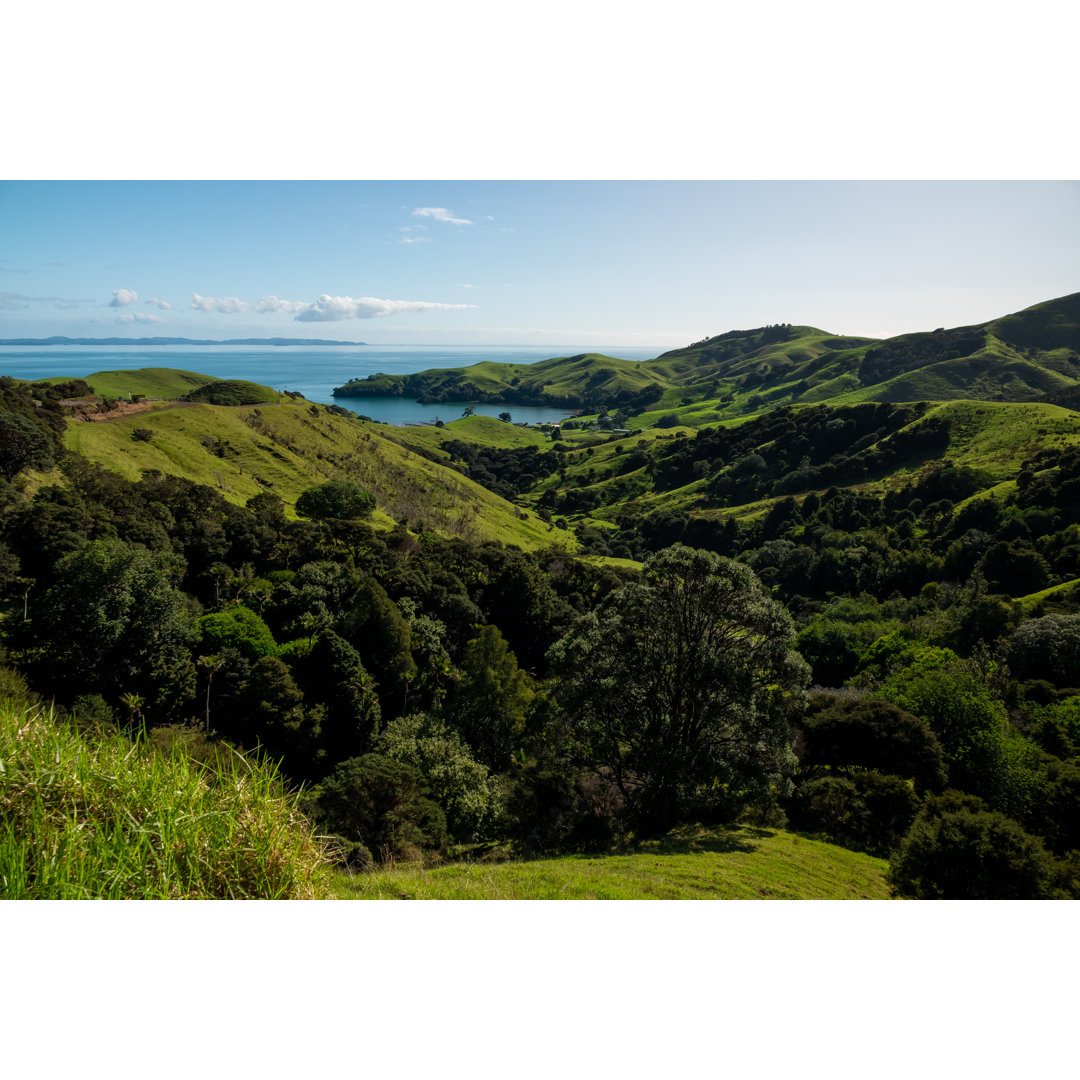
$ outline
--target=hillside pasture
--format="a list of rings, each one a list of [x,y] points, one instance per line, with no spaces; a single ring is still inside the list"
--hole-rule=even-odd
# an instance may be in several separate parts
[[[690,826],[675,830],[657,840],[640,844],[627,854],[561,856],[499,863],[463,862],[429,868],[406,864],[357,875],[338,874],[334,889],[341,899],[635,899],[887,899],[890,895],[885,879],[886,861],[782,830],[737,826],[725,828]]]

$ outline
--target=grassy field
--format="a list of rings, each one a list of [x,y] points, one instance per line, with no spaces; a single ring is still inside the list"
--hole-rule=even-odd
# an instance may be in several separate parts
[[[443,427],[427,426],[403,427],[395,431],[394,438],[404,445],[431,450],[439,450],[445,442],[456,440],[465,441],[479,446],[503,449],[535,446],[541,449],[548,448],[552,445],[550,437],[539,431],[531,428],[522,428],[490,416],[475,415],[449,422]]]
[[[576,547],[574,536],[545,524],[530,510],[517,507],[456,472],[428,459],[396,441],[397,429],[340,415],[307,401],[248,407],[221,407],[202,404],[154,410],[107,422],[72,422],[65,437],[68,448],[135,481],[149,468],[217,488],[228,500],[241,504],[262,490],[280,495],[290,513],[297,497],[308,487],[334,478],[360,482],[376,496],[379,508],[374,524],[387,527],[406,517],[414,529],[429,528],[446,535],[479,541],[496,540],[531,550],[547,546]],[[139,428],[150,432],[149,440],[136,437]]]
[[[631,854],[577,855],[499,863],[456,863],[428,869],[407,865],[356,875],[337,874],[333,890],[342,899],[888,899],[886,861],[782,830],[742,826],[723,829],[696,827],[678,829],[659,840],[639,845]]]
[[[97,395],[126,399],[131,394],[141,394],[151,399],[170,399],[180,397],[201,386],[218,381],[216,377],[178,369],[159,367],[97,372],[84,378]],[[69,376],[57,376],[44,381],[54,384],[68,380]]]

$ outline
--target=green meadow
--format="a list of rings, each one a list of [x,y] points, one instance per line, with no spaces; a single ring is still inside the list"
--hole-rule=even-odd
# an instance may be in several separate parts
[[[428,868],[406,864],[357,875],[337,874],[334,880],[335,893],[342,899],[578,899],[887,899],[890,895],[885,879],[887,861],[783,830],[736,826],[724,828],[692,826],[675,830],[626,854],[570,855],[505,862],[462,862]]]

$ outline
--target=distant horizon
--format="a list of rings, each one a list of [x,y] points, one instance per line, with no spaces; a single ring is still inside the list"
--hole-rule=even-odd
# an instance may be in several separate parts
[[[306,343],[300,339],[295,340],[266,338],[247,342],[188,339],[167,343],[136,339],[116,340],[101,339],[95,342],[87,339],[78,342],[79,348],[117,348],[128,347],[151,348],[166,348],[190,345],[194,347],[252,347],[282,343],[287,346],[326,347],[397,348],[436,349],[444,348],[527,349],[565,348],[568,343],[540,342],[517,343],[513,342],[364,342],[324,340],[316,344]],[[0,339],[0,347],[72,347],[61,342],[51,341],[47,338],[21,338],[17,339]],[[663,347],[659,346],[621,343],[593,343],[590,348],[646,349]],[[683,348],[681,344],[669,348]],[[79,341],[73,338],[69,342]]]

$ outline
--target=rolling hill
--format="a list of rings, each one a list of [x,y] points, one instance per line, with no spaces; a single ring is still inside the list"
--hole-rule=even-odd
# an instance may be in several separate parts
[[[813,327],[783,324],[721,334],[640,363],[590,353],[527,364],[483,363],[460,369],[436,369],[405,376],[376,375],[335,388],[336,397],[413,396],[422,401],[462,401],[555,406],[636,414],[629,426],[648,427],[668,413],[692,427],[785,404],[924,401],[928,400],[1047,401],[1080,387],[1080,297],[1079,293],[1048,301],[979,325],[904,334],[884,340],[835,335]]]
[[[571,551],[577,544],[573,536],[543,521],[529,508],[516,506],[434,459],[440,455],[420,453],[394,438],[398,429],[358,419],[353,414],[284,395],[252,383],[238,388],[246,394],[253,386],[265,400],[259,405],[226,405],[165,399],[136,412],[108,414],[105,419],[70,421],[65,440],[68,448],[135,481],[148,469],[184,477],[218,489],[226,499],[240,504],[264,490],[282,496],[291,515],[296,498],[308,487],[331,479],[350,479],[365,485],[379,500],[374,524],[389,528],[396,521],[407,520],[414,530],[426,529],[474,541],[497,540],[531,550],[554,545]],[[192,373],[147,368],[137,372],[123,372],[128,389],[136,393],[191,392],[195,378],[204,389],[233,391],[235,384]],[[115,373],[100,373],[86,379],[97,390],[112,386]],[[496,432],[517,429],[493,420]]]

